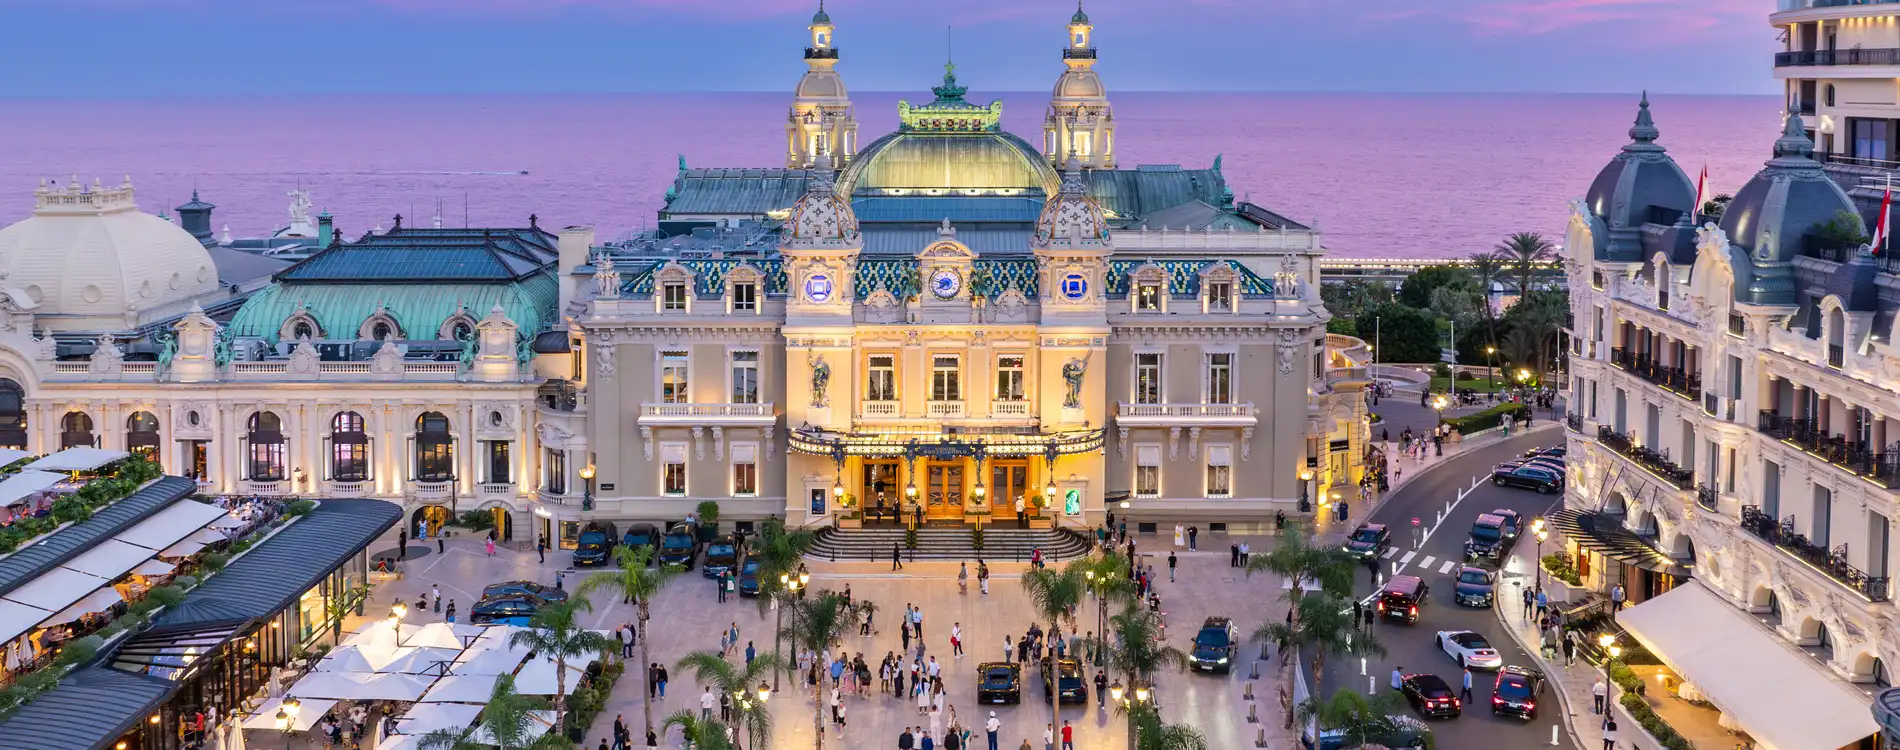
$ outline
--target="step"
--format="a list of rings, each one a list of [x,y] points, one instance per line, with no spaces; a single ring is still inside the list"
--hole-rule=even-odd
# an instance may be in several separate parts
[[[808,556],[815,559],[836,560],[889,561],[892,546],[896,544],[905,560],[975,560],[980,558],[1002,560],[1026,560],[1034,549],[1041,549],[1046,559],[1054,562],[1087,554],[1091,548],[1088,540],[1071,532],[1037,529],[985,529],[985,547],[980,552],[973,547],[971,529],[926,528],[917,531],[917,545],[915,549],[904,546],[907,537],[906,530],[898,528],[824,529]]]

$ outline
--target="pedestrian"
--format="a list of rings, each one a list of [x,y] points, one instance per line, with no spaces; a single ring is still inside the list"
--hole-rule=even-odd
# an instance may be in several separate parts
[[[923,615],[920,606],[912,609],[912,619],[916,636],[921,640],[924,636],[923,623]]]
[[[1055,729],[1053,724],[1046,724],[1044,735],[1044,750],[1055,750]]]
[[[1177,565],[1177,559],[1174,552],[1171,550],[1168,559],[1168,565],[1170,576],[1170,583],[1175,582],[1175,573]]]
[[[434,612],[442,612],[441,605],[442,601],[440,589],[438,584],[431,584],[431,607]]]
[[[444,541],[445,532],[438,531],[436,539],[438,550],[438,554],[445,554]]]
[[[1099,669],[1094,679],[1096,691],[1096,701],[1105,709],[1109,695],[1107,693],[1108,679],[1104,671]]]
[[[488,557],[494,557],[495,553],[495,539],[492,531],[489,538],[485,540],[485,552]]]
[[[622,647],[622,658],[629,658],[633,656],[633,626],[628,622],[621,627],[618,634]]]
[[[646,746],[650,748],[655,748],[659,747],[659,742],[657,734],[654,730],[650,729],[646,731]]]
[[[1545,615],[1548,609],[1549,602],[1547,594],[1541,588],[1536,591],[1536,612],[1541,617]]]
[[[753,642],[748,640],[744,655],[746,665],[749,666],[753,663],[756,657],[756,651]]]
[[[1027,528],[1026,513],[1026,504],[1023,496],[1019,495],[1015,500],[1014,505],[1014,509],[1020,528]]]
[[[1390,685],[1393,690],[1402,690],[1402,665],[1393,669],[1390,676]]]
[[[1235,543],[1230,544],[1230,568],[1238,568],[1240,564],[1240,556],[1239,545],[1236,541]]]
[[[989,592],[989,571],[985,562],[979,559],[978,574],[980,593],[986,597]]]
[[[1566,631],[1562,641],[1566,667],[1574,665],[1574,661],[1577,643],[1577,638],[1576,631],[1572,630]]]
[[[1241,567],[1248,567],[1250,564],[1250,553],[1251,555],[1250,543],[1246,542],[1242,542],[1240,546],[1241,550]]]
[[[1004,641],[1005,663],[1012,663],[1012,659],[1016,653],[1016,649],[1012,644],[1011,638],[1007,633],[1004,637]]]
[[[731,695],[722,691],[719,695],[720,721],[730,723],[732,719],[732,708]]]
[[[701,707],[700,717],[702,721],[709,721],[712,715],[712,711],[717,702],[717,700],[711,687],[707,687],[700,699]]]
[[[1612,611],[1619,611],[1623,606],[1626,599],[1626,592],[1622,584],[1618,584],[1613,587],[1611,594]]]
[[[724,584],[724,580],[725,574],[722,572],[714,576],[713,580],[716,590],[716,603],[726,603],[726,588]]]
[[[997,718],[996,711],[989,711],[989,717],[985,725],[987,736],[989,750],[998,750],[998,733],[1001,723]]]
[[[1198,526],[1191,525],[1187,527],[1188,543],[1189,550],[1197,550]]]
[[[953,625],[950,637],[950,641],[953,657],[960,658],[964,655],[960,637],[961,631],[960,622],[953,622]]]
[[[1606,720],[1603,730],[1603,746],[1604,750],[1614,750],[1617,737],[1618,726],[1614,718],[1609,716]]]
[[[1462,689],[1460,694],[1461,700],[1468,705],[1472,700],[1472,694],[1473,680],[1470,667],[1465,665],[1462,676]]]
[[[547,548],[547,540],[545,536],[540,536],[537,541],[537,552],[540,564],[545,564],[545,556]]]
[[[967,563],[960,563],[958,578],[959,594],[963,595],[967,594],[967,585],[969,574]]]
[[[1598,676],[1592,686],[1591,690],[1593,698],[1593,713],[1600,715],[1604,713],[1607,696],[1607,686],[1602,677]]]
[[[1364,560],[1364,564],[1368,571],[1368,583],[1377,586],[1379,564],[1376,557],[1369,557]]]
[[[650,664],[647,673],[647,681],[649,700],[653,699],[657,696],[658,674],[659,664],[656,662]]]
[[[664,665],[657,665],[658,697],[663,700],[666,695],[666,689],[668,681],[668,671]]]
[[[891,549],[892,571],[901,570],[903,566],[901,559],[899,547],[898,543],[893,542]]]
[[[1363,601],[1355,600],[1353,604],[1353,610],[1352,621],[1356,629],[1363,617],[1365,608]]]
[[[1522,589],[1523,609],[1523,617],[1528,622],[1532,617],[1536,601],[1534,593],[1529,589]]]
[[[399,530],[399,543],[396,552],[396,557],[399,562],[406,560],[406,549],[408,537],[407,528],[405,527]]]
[[[1073,728],[1068,720],[1065,719],[1061,731],[1061,750],[1074,750],[1073,737]]]
[[[909,652],[911,639],[911,628],[907,617],[900,621],[900,626],[903,649]]]
[[[1372,630],[1376,615],[1376,608],[1367,607],[1364,612],[1365,631],[1369,632]]]

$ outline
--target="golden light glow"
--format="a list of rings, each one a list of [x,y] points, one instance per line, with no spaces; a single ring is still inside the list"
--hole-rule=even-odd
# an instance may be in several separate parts
[[[579,474],[582,479],[587,480],[592,480],[596,475],[596,469],[594,465],[588,464],[581,468]]]

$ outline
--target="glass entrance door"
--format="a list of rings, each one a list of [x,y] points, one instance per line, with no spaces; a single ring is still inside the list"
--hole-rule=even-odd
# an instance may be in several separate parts
[[[962,519],[963,507],[965,488],[963,463],[959,462],[932,462],[927,466],[926,513],[929,518],[941,518]]]
[[[1029,503],[1028,461],[991,461],[991,482],[988,491],[994,500],[993,512],[998,519],[1007,518],[1014,521],[1014,504],[1018,498],[1024,499],[1025,503]]]

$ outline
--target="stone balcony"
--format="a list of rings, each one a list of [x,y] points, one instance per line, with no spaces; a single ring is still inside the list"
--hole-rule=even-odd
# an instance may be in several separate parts
[[[1211,403],[1165,404],[1139,404],[1124,402],[1118,404],[1116,419],[1118,425],[1130,427],[1160,426],[1211,427],[1252,427],[1258,423],[1257,410],[1252,403],[1231,404]]]
[[[649,403],[642,403],[639,424],[643,426],[676,425],[737,426],[769,427],[776,423],[777,419],[773,403]]]
[[[1890,578],[1872,575],[1849,563],[1846,544],[1832,550],[1812,542],[1804,535],[1796,533],[1793,515],[1779,521],[1763,512],[1759,506],[1749,505],[1741,508],[1741,526],[1750,536],[1803,563],[1802,567],[1817,575],[1845,587],[1868,602],[1884,602],[1890,599]]]
[[[381,381],[426,382],[455,382],[467,378],[468,373],[456,362],[420,361],[405,360],[391,368],[379,371],[373,361],[351,361],[319,362],[309,369],[300,371],[291,360],[234,361],[218,375],[217,380],[223,382],[313,381],[322,382]],[[155,362],[125,362],[118,365],[115,372],[95,372],[92,363],[67,361],[42,365],[50,380],[57,382],[147,382],[162,380]],[[513,378],[517,383],[534,380],[533,375],[524,373]]]

